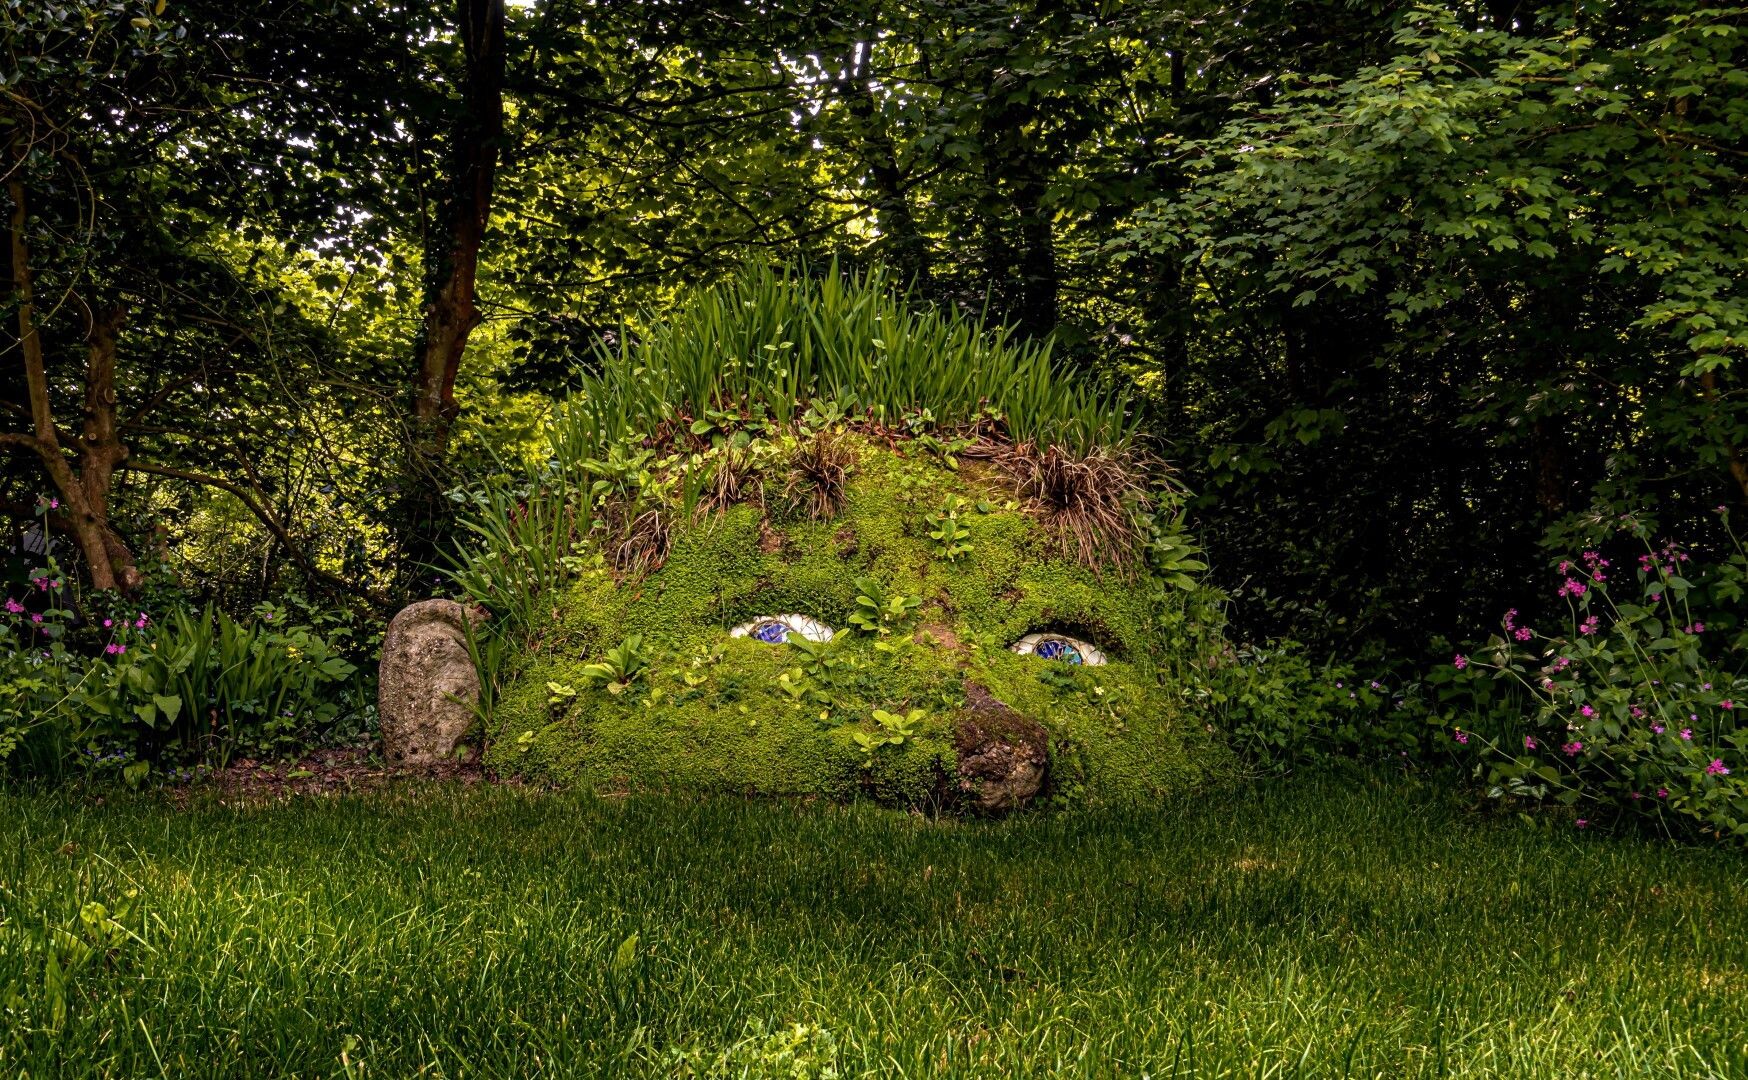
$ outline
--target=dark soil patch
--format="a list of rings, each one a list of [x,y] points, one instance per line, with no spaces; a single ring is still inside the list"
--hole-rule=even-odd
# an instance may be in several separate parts
[[[373,748],[321,749],[294,760],[270,761],[239,758],[223,769],[170,791],[174,800],[181,803],[197,792],[216,793],[221,802],[275,802],[298,796],[314,796],[375,791],[409,780],[461,783],[470,786],[489,780],[474,748],[462,759],[421,767],[388,766]]]

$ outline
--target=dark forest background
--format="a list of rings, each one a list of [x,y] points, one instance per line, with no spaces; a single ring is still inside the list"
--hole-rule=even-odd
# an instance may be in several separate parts
[[[1054,342],[1066,377],[1134,391],[1152,449],[1174,464],[1241,638],[1294,638],[1321,654],[1418,662],[1496,624],[1501,610],[1546,608],[1549,561],[1609,537],[1622,514],[1703,551],[1721,541],[1714,509],[1748,499],[1748,405],[1743,378],[1748,72],[1740,64],[1744,10],[1678,2],[1083,2],[1079,0],[847,0],[838,4],[459,0],[0,0],[0,156],[8,237],[0,348],[0,543],[21,582],[47,533],[89,590],[176,588],[235,610],[291,592],[379,617],[424,592],[454,527],[447,490],[537,454],[542,422],[599,341],[752,259],[889,266],[919,304],[953,304]]]

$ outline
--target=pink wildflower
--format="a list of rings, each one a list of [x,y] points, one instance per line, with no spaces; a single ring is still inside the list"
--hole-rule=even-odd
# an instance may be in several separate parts
[[[1526,735],[1523,740],[1524,748],[1527,750],[1533,750],[1537,748],[1537,743],[1533,736]]]
[[[1581,715],[1587,718],[1593,717],[1595,713],[1593,706],[1585,705],[1580,708]]]
[[[1582,829],[1587,828],[1590,820],[1581,818],[1576,820],[1575,824],[1577,828]]]
[[[1584,635],[1590,635],[1596,633],[1600,624],[1599,616],[1592,614],[1581,623],[1579,627],[1580,633]]]
[[[9,597],[5,602],[5,607],[6,611],[12,614],[21,614],[25,610],[24,605],[15,599]]]
[[[1527,627],[1519,627],[1514,632],[1515,638],[1519,641],[1529,641],[1533,635],[1533,631]]]
[[[1724,764],[1721,759],[1713,759],[1706,769],[1706,773],[1710,775],[1727,775],[1731,772]]]
[[[1692,730],[1689,728],[1684,728],[1680,733],[1680,738],[1685,741],[1691,741],[1692,735]]]
[[[1729,699],[1725,699],[1720,702],[1720,708],[1727,710],[1733,709],[1733,700]]]
[[[1456,654],[1453,659],[1453,667],[1459,670],[1465,670],[1469,663],[1467,657],[1461,654]]]
[[[1464,745],[1468,745],[1469,739],[1468,734],[1460,729],[1456,729],[1454,738],[1457,743]]]
[[[1656,793],[1657,797],[1660,799],[1666,799],[1668,796],[1668,790],[1665,788],[1659,788]]]
[[[1574,740],[1564,745],[1561,749],[1570,757],[1575,757],[1582,751],[1583,747],[1582,742]]]

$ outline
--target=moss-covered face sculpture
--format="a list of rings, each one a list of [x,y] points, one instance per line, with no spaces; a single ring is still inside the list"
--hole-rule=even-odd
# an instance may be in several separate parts
[[[866,431],[785,434],[733,467],[759,475],[765,496],[683,516],[665,531],[658,568],[639,574],[590,569],[557,600],[554,627],[517,661],[491,720],[489,759],[500,771],[600,790],[682,790],[878,799],[893,804],[998,812],[1041,798],[1072,804],[1145,804],[1202,782],[1228,764],[1224,748],[1197,713],[1189,668],[1197,626],[1189,595],[1140,561],[1123,570],[1085,566],[1033,503],[1018,498],[1012,472],[984,460],[950,464],[921,445]],[[839,478],[823,483],[807,467],[823,455],[836,460]]]

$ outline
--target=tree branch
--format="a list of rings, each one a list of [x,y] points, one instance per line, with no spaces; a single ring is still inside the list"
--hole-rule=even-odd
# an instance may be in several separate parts
[[[395,606],[389,598],[369,591],[358,584],[329,573],[316,566],[266,505],[253,493],[238,484],[224,478],[141,461],[130,460],[123,463],[122,468],[181,480],[225,491],[238,498],[287,551],[303,570],[312,577],[349,594],[361,597],[379,609],[387,610]]]

